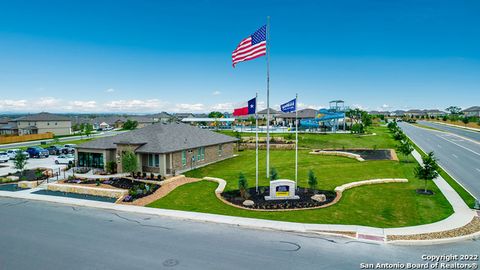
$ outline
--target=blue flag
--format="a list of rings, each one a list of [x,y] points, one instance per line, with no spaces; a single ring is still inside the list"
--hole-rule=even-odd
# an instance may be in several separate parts
[[[281,105],[280,106],[282,112],[292,112],[296,111],[297,104],[296,103],[296,98],[292,100],[285,103]]]

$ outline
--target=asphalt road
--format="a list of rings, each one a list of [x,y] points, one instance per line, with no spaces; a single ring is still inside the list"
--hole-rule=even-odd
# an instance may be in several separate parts
[[[454,178],[473,194],[476,198],[480,198],[480,144],[463,138],[450,133],[446,133],[418,127],[400,121],[399,125],[403,130],[420,148],[426,152],[433,151],[439,160],[438,163]]]
[[[440,130],[448,132],[465,137],[466,138],[479,142],[480,142],[480,132],[459,128],[449,126],[426,121],[418,121],[419,124],[426,126],[432,127],[437,129]]]
[[[452,244],[429,246],[399,246],[371,243],[365,243],[341,238],[247,229],[211,223],[199,223],[155,216],[129,214],[98,209],[6,198],[0,198],[0,270],[43,269],[51,270],[60,269],[130,269],[309,269],[360,269],[360,263],[426,263],[420,256],[427,255],[460,254],[476,254],[480,249],[480,241],[470,240]]]

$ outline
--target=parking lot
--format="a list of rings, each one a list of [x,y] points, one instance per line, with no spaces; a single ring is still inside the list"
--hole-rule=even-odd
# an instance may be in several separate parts
[[[32,169],[41,167],[44,168],[49,168],[56,172],[60,169],[64,168],[67,166],[65,165],[59,165],[55,164],[55,158],[58,157],[52,155],[47,158],[29,158],[26,165],[25,169]],[[7,163],[0,163],[0,176],[2,176],[6,175],[10,173],[14,173],[17,171],[14,167],[14,163],[13,160],[9,160]]]

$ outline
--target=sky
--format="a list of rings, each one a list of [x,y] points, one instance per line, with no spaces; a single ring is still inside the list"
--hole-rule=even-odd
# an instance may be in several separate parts
[[[480,3],[476,0],[414,0],[395,1],[371,0],[301,1],[297,0],[255,1],[211,1],[207,0],[187,1],[88,1],[14,1],[0,0],[0,112],[115,112],[129,113],[230,111],[258,93],[260,107],[266,107],[266,56],[231,67],[231,53],[240,41],[266,23],[266,17],[270,15],[270,104],[275,108],[293,98],[297,92],[300,107],[318,108],[328,106],[329,100],[342,99],[349,106],[368,110],[443,109],[453,104],[465,108],[480,104]]]

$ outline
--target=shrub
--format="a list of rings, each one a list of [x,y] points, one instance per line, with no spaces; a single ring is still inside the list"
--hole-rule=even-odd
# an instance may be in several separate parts
[[[109,174],[114,174],[116,172],[117,164],[115,161],[108,161],[106,165],[106,169]]]
[[[278,173],[276,169],[277,168],[272,167],[270,171],[270,181],[273,181],[278,179]]]
[[[241,172],[239,175],[238,184],[239,190],[242,198],[247,199],[248,197],[248,183],[246,178],[244,174]]]
[[[317,178],[314,173],[313,170],[309,170],[308,177],[308,184],[310,188],[311,189],[315,192],[317,188],[318,183]]]

